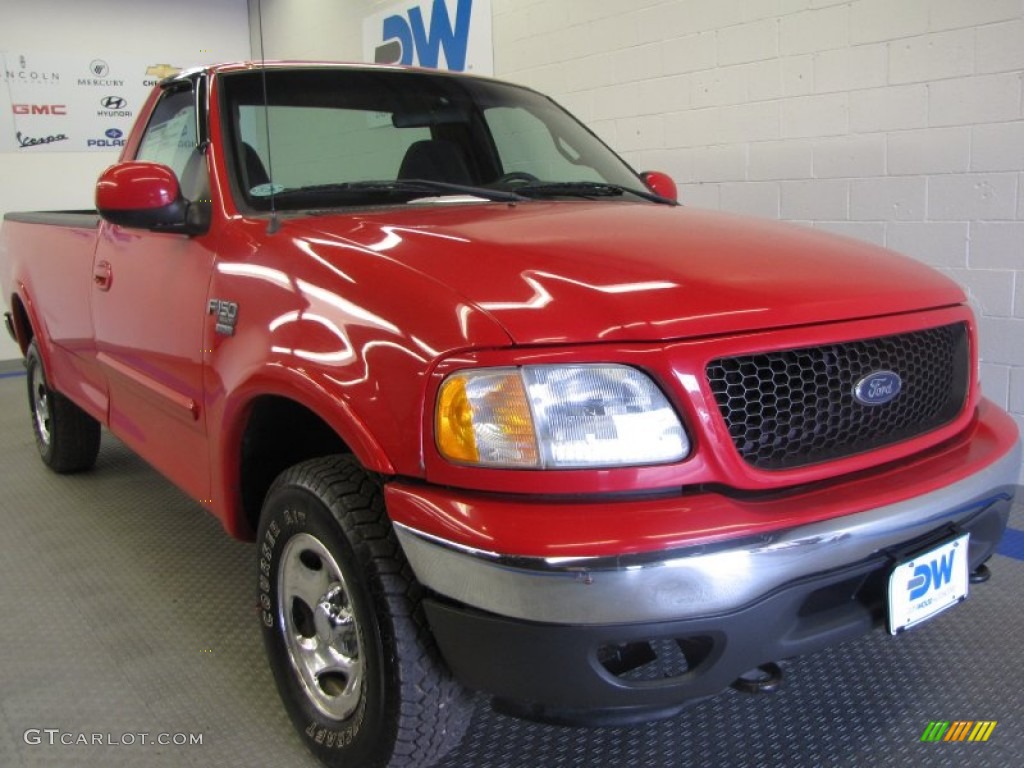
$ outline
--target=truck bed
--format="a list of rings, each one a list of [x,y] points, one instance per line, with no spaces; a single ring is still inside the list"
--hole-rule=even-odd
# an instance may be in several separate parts
[[[9,212],[4,214],[4,221],[55,226],[82,228],[95,228],[101,220],[97,210],[80,210],[37,211],[25,212]]]

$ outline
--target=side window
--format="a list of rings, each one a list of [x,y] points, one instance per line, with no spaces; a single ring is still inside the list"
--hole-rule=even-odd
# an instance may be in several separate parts
[[[183,194],[186,198],[195,199],[202,194],[203,184],[200,177],[205,178],[205,164],[203,155],[197,150],[196,113],[193,91],[189,89],[180,89],[165,93],[157,105],[144,133],[135,160],[154,162],[169,166],[176,174],[182,187]]]

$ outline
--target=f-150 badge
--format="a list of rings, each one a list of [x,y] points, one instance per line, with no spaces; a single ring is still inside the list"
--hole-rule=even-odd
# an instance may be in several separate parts
[[[208,314],[216,316],[216,321],[215,332],[222,335],[233,336],[234,334],[238,313],[238,303],[216,299],[210,299],[208,307]]]

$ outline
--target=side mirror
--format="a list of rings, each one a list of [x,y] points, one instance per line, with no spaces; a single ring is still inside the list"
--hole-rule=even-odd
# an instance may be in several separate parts
[[[668,175],[664,173],[656,171],[648,171],[641,174],[641,178],[649,189],[655,194],[667,199],[678,202],[678,193],[676,185],[672,178]]]
[[[96,185],[96,206],[99,213],[105,220],[123,227],[192,235],[204,232],[207,226],[204,216],[197,216],[193,206],[182,196],[178,180],[174,172],[167,166],[149,162],[123,162],[112,166],[102,173]]]

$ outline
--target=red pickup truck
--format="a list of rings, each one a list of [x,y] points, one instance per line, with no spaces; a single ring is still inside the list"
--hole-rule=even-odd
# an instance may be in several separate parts
[[[1016,425],[978,391],[976,322],[957,285],[911,259],[816,231],[681,207],[668,176],[637,173],[555,103],[534,91],[487,79],[388,67],[272,63],[222,65],[172,76],[155,88],[118,162],[98,179],[95,211],[6,214],[0,272],[9,329],[25,355],[33,427],[42,461],[59,473],[91,468],[103,425],[218,517],[230,534],[256,540],[255,582],[266,648],[283,702],[311,750],[329,766],[428,765],[456,743],[469,723],[471,690],[485,691],[505,712],[560,723],[616,724],[669,715],[732,684],[747,690],[771,690],[780,680],[778,661],[883,627],[895,635],[964,600],[1002,536],[1022,459]]]

